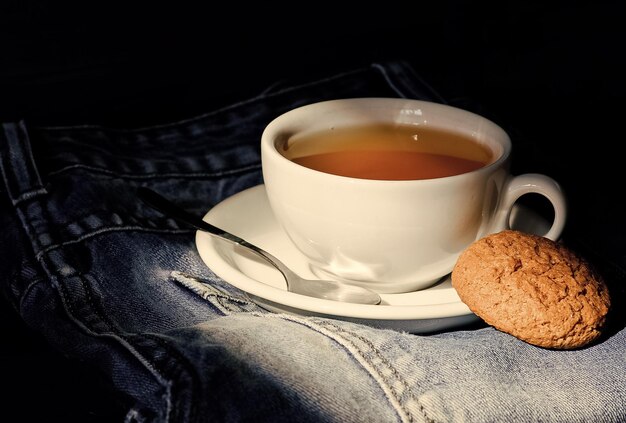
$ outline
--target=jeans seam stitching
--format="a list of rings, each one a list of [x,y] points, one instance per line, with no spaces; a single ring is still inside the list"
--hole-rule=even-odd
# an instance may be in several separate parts
[[[360,340],[370,347],[373,352],[381,361],[387,365],[410,392],[410,387],[405,380],[400,377],[399,373],[384,357],[373,344],[363,337],[339,327],[332,323],[328,322],[315,322],[309,319],[283,314],[269,314],[272,316],[304,325],[337,342],[353,354],[358,351],[359,357],[354,356],[359,362],[363,361],[367,366],[361,364],[366,371],[377,381],[387,398],[391,399],[392,406],[398,414],[401,420],[411,422],[415,421],[412,413],[404,407],[397,395],[396,391],[391,384],[387,383],[386,379],[380,372],[379,368],[369,360],[361,349],[351,340],[343,334],[347,334],[355,338]],[[422,415],[427,422],[435,422],[427,414],[419,399],[414,397]],[[389,397],[393,394],[393,399]],[[376,375],[372,374],[375,370]]]
[[[387,70],[382,67],[382,65],[376,63],[372,65],[372,67],[381,73],[383,77],[388,84],[391,89],[397,93],[400,97],[405,98],[406,98],[406,94],[402,91],[395,85],[397,84],[393,82],[388,74]]]
[[[152,359],[139,351],[136,345],[132,343],[130,338],[126,335],[102,314],[96,305],[91,295],[91,289],[85,281],[85,276],[79,273],[75,275],[80,282],[86,294],[84,298],[84,302],[88,307],[90,312],[95,314],[98,318],[98,321],[104,324],[107,328],[106,332],[94,330],[93,325],[87,325],[76,313],[74,305],[64,283],[65,277],[59,273],[57,266],[47,264],[43,254],[37,254],[36,258],[47,274],[57,280],[57,284],[61,305],[72,320],[89,333],[97,336],[108,335],[112,335],[127,344],[135,352],[134,356],[142,363],[150,368],[153,373],[156,373],[157,381],[163,384],[165,380],[163,372]],[[41,207],[42,216],[46,221],[50,221],[45,207]],[[24,222],[30,227],[30,221],[24,218]],[[166,387],[169,396],[171,397],[171,390]],[[17,207],[16,210],[21,211],[21,208]]]
[[[179,365],[185,369],[190,378],[190,379],[194,386],[190,390],[192,400],[188,402],[190,411],[190,421],[195,421],[196,411],[196,403],[195,399],[198,395],[198,389],[194,388],[201,385],[197,379],[197,375],[192,364],[190,364],[187,358],[174,346],[170,344],[167,340],[162,338],[155,334],[142,333],[135,335],[141,338],[151,340],[167,351],[168,355],[173,358]],[[170,397],[174,395],[170,386]],[[160,371],[160,373],[165,373],[167,372]]]
[[[174,130],[176,126],[185,125],[202,120],[202,119],[235,109],[241,106],[252,105],[264,99],[274,97],[303,88],[316,85],[320,83],[339,79],[349,75],[353,75],[361,72],[365,72],[368,68],[363,67],[358,69],[348,71],[322,78],[312,81],[295,85],[269,94],[263,93],[254,97],[238,102],[220,108],[197,116],[189,119],[185,119],[174,122],[137,128],[127,129],[111,129],[114,131],[120,133],[128,133],[126,134],[139,133],[148,130],[165,129],[170,128]],[[52,131],[64,130],[93,129],[109,129],[99,125],[80,125],[76,126],[49,127],[43,126],[37,129]]]
[[[35,187],[31,189],[24,191],[18,194],[16,198],[11,200],[13,205],[16,206],[23,202],[27,201],[38,196],[47,194],[47,190],[41,186],[39,187]]]
[[[22,303],[24,300],[30,293],[35,287],[35,286],[43,284],[46,281],[42,278],[38,278],[28,283],[28,284],[20,295],[18,302],[20,311],[22,307]]]
[[[50,172],[46,175],[49,177],[59,175],[76,169],[107,176],[111,178],[115,178],[124,180],[133,179],[149,180],[150,179],[177,178],[216,178],[254,171],[260,169],[261,165],[257,163],[252,164],[216,172],[177,172],[161,173],[155,172],[143,174],[139,174],[121,173],[109,170],[109,169],[75,163]]]
[[[137,347],[128,335],[126,335],[101,314],[98,309],[94,304],[90,295],[86,295],[85,302],[91,312],[95,314],[100,322],[106,325],[107,331],[94,330],[93,325],[88,325],[80,318],[76,314],[75,308],[67,293],[67,289],[64,283],[62,283],[65,278],[58,273],[55,266],[48,266],[43,259],[37,261],[48,275],[57,279],[57,292],[61,307],[66,312],[69,319],[88,335],[97,338],[106,338],[111,337],[123,345],[127,345],[126,349],[132,349],[131,354],[148,368],[149,371],[157,376],[157,381],[163,386],[169,390],[164,384],[164,380],[163,373],[155,363],[155,362],[144,354],[140,353]],[[20,299],[20,304],[29,292],[37,285],[43,284],[45,280],[41,278],[30,283],[27,287]],[[80,280],[81,285],[85,286],[84,277],[79,274],[75,276]],[[84,290],[88,293],[92,290]]]
[[[2,124],[1,130],[3,131],[7,146],[6,149],[8,156],[0,153],[0,165],[7,192],[13,204],[13,205],[37,195],[43,190],[45,194],[45,189],[43,185],[35,162],[30,144],[30,140],[23,121],[21,121],[16,124]],[[16,193],[12,190],[12,186],[9,182],[9,175],[12,175],[14,181],[20,180],[23,176],[27,183],[27,188],[22,190],[18,183],[15,186]],[[16,155],[21,158],[23,164],[26,168],[23,173],[15,164],[16,157],[10,153],[17,153]],[[9,127],[15,128],[16,136],[9,136],[6,132],[12,132]],[[16,138],[20,141],[21,147],[15,147],[13,142]],[[7,167],[10,174],[4,168]]]
[[[119,227],[104,227],[94,231],[86,233],[76,238],[50,245],[42,249],[36,254],[36,258],[38,259],[51,251],[70,245],[79,243],[96,236],[107,233],[127,231],[132,232],[136,231],[140,232],[155,233],[183,234],[196,232],[194,229],[170,229],[148,228],[140,226],[123,226]]]
[[[63,307],[74,322],[79,322],[79,326],[83,328],[91,336],[101,337],[102,336],[111,336],[118,338],[129,346],[135,352],[134,356],[142,363],[147,364],[152,371],[158,375],[158,379],[171,397],[172,393],[170,388],[162,383],[168,380],[164,376],[164,372],[151,357],[147,356],[139,351],[138,347],[132,340],[132,336],[127,335],[100,312],[99,308],[95,304],[91,294],[91,290],[85,280],[84,276],[80,274],[75,274],[86,293],[84,297],[84,302],[88,307],[90,311],[98,317],[98,321],[106,326],[106,331],[95,330],[92,325],[88,325],[77,315],[73,302],[69,300],[71,297],[67,292],[67,288],[63,282],[65,278],[58,273],[55,266],[46,266],[50,275],[56,277],[58,281],[58,291]],[[142,338],[149,338],[144,334],[135,334],[135,336]]]
[[[399,380],[408,393],[412,391],[411,387],[398,371],[380,352],[367,338],[357,334],[330,322],[325,322],[324,325],[333,328],[338,333],[346,334],[357,339],[367,345],[375,354],[386,367],[390,369],[396,380]],[[412,395],[418,405],[423,417],[425,418],[427,422],[435,422],[427,415],[426,411],[418,398]],[[412,414],[409,410],[403,407],[409,417],[410,422],[414,421]],[[395,388],[392,387],[393,383],[388,383],[389,389],[394,391],[396,397],[400,396],[395,392]],[[374,363],[370,363],[374,368]],[[356,349],[359,348],[353,344]],[[397,398],[398,402],[400,403],[399,399]]]

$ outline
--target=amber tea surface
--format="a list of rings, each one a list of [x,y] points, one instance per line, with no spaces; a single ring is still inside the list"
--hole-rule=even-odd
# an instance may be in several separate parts
[[[336,175],[365,179],[388,180],[410,180],[440,178],[465,173],[481,168],[493,160],[493,156],[490,150],[470,137],[465,135],[424,126],[380,124],[373,125],[333,129],[295,136],[289,139],[281,150],[283,155],[294,162],[312,169]]]

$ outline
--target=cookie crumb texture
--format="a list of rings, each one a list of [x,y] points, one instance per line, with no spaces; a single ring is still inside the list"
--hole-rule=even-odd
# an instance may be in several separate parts
[[[452,272],[452,283],[462,301],[477,315],[491,326],[536,346],[558,349],[573,349],[586,345],[600,336],[610,307],[610,298],[606,284],[584,259],[563,245],[543,237],[512,230],[506,230],[483,238],[474,242],[461,254]]]

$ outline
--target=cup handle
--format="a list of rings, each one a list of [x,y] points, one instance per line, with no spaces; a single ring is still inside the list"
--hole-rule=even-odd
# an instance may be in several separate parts
[[[550,201],[554,209],[554,219],[551,228],[544,236],[552,240],[556,240],[561,234],[565,226],[567,214],[567,205],[565,196],[560,186],[554,179],[542,174],[530,173],[521,175],[510,177],[503,188],[501,200],[496,212],[492,232],[496,232],[510,228],[510,217],[513,206],[518,199],[522,196],[529,193],[536,193],[544,196]]]

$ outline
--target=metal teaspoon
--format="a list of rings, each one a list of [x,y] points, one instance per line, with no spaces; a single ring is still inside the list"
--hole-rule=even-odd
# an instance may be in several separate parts
[[[307,296],[342,302],[376,305],[381,303],[381,297],[376,293],[368,289],[332,280],[317,280],[305,279],[297,275],[276,257],[259,247],[237,236],[206,222],[199,217],[193,215],[151,189],[140,187],[137,191],[139,198],[155,209],[171,217],[233,244],[238,245],[247,249],[263,259],[280,271],[286,282],[288,291]]]

